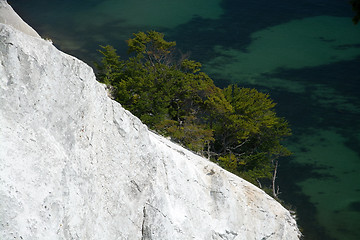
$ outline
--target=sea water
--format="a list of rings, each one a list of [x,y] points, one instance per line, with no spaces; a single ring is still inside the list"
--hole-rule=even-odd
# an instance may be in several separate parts
[[[281,192],[280,197],[297,210],[298,221],[306,239],[338,239],[351,240],[360,239],[360,82],[360,26],[355,26],[351,21],[352,13],[349,1],[337,0],[268,1],[220,0],[87,0],[80,1],[60,0],[47,1],[43,0],[8,0],[17,12],[44,37],[51,38],[56,46],[62,50],[76,56],[92,65],[100,56],[96,51],[100,45],[112,44],[116,47],[120,55],[126,57],[126,39],[130,38],[133,32],[155,30],[165,32],[167,40],[175,41],[182,52],[189,52],[191,58],[202,62],[205,70],[214,80],[217,85],[221,87],[231,83],[237,83],[241,86],[254,87],[269,94],[277,103],[277,113],[289,120],[294,135],[284,144],[295,153],[291,158],[281,160],[277,181]]]

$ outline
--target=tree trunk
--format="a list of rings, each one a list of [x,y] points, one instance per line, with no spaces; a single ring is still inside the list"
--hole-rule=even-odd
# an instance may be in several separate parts
[[[275,161],[275,166],[272,182],[272,187],[273,195],[276,199],[279,192],[279,186],[276,192],[275,188],[276,189],[275,181],[277,176],[278,161]]]

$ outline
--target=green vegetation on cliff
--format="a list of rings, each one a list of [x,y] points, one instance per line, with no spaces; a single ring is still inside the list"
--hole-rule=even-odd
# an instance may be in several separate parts
[[[241,88],[236,85],[231,85],[224,89],[216,87],[211,78],[205,73],[201,71],[201,63],[187,59],[183,54],[178,54],[175,48],[175,42],[166,41],[163,34],[153,31],[136,33],[128,42],[129,57],[122,61],[112,46],[104,46],[100,51],[103,56],[101,62],[96,65],[98,72],[97,79],[110,87],[113,98],[138,117],[150,128],[217,163],[224,168],[252,182],[265,188],[273,189],[273,195],[276,196],[275,183],[277,159],[282,156],[287,156],[291,153],[281,144],[281,139],[292,134],[285,120],[277,116],[274,108],[276,104],[265,94],[253,89]]]

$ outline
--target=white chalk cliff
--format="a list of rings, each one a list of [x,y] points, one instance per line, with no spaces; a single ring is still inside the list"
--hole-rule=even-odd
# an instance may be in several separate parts
[[[258,188],[212,163],[151,132],[134,116],[108,97],[103,85],[97,82],[92,69],[81,61],[58,50],[49,42],[40,38],[12,9],[5,0],[0,1],[0,239],[82,239],[86,240],[113,239],[156,239],[161,240],[214,239],[258,239],[299,239],[299,232],[295,221],[287,210]]]

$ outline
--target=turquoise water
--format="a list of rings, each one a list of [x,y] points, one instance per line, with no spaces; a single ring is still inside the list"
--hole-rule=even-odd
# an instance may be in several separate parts
[[[96,52],[99,44],[113,44],[122,56],[126,54],[125,40],[129,38],[132,32],[152,29],[164,32],[169,40],[176,40],[179,48],[184,52],[189,51],[192,58],[200,61],[204,64],[204,68],[220,87],[234,82],[247,87],[255,87],[270,94],[278,104],[277,112],[288,119],[293,129],[293,136],[285,143],[294,153],[293,157],[281,161],[278,180],[282,198],[297,210],[298,222],[303,229],[306,239],[337,239],[351,240],[360,239],[360,82],[360,26],[354,26],[351,21],[352,11],[347,1],[338,0],[286,1],[199,0],[102,0],[72,1],[66,0],[42,1],[8,0],[19,14],[43,36],[51,38],[59,48],[92,64],[99,56]]]

